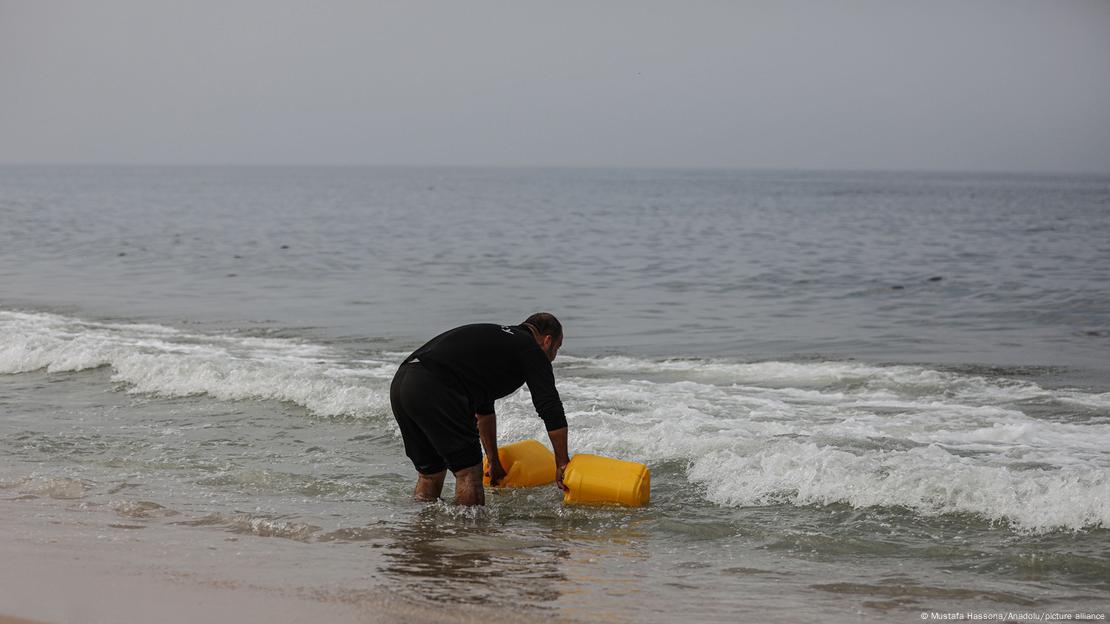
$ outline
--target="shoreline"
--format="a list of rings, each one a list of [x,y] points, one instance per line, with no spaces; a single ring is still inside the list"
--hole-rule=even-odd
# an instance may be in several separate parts
[[[156,621],[165,624],[189,624],[199,621],[278,624],[314,621],[340,624],[410,622],[421,624],[441,624],[513,619],[513,615],[493,608],[461,604],[425,605],[392,596],[380,583],[357,587],[358,581],[316,586],[284,585],[261,579],[242,566],[230,561],[219,577],[184,569],[178,561],[156,561],[115,545],[54,534],[47,538],[44,533],[0,538],[0,600],[0,624],[136,624]],[[529,615],[545,621],[542,613]],[[551,616],[550,621],[569,621]]]

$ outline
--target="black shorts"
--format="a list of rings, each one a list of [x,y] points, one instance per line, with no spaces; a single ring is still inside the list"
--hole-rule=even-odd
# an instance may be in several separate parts
[[[435,474],[447,468],[455,471],[482,463],[482,454],[476,419],[466,396],[450,385],[444,382],[420,362],[403,364],[394,377],[390,390],[391,407],[403,438],[406,454],[412,461],[417,471],[423,474]]]

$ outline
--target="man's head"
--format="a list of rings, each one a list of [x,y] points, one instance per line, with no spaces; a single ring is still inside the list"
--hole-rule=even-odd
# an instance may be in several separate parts
[[[562,325],[554,315],[541,311],[530,316],[521,324],[531,329],[537,342],[550,361],[554,360],[563,341],[563,332]]]

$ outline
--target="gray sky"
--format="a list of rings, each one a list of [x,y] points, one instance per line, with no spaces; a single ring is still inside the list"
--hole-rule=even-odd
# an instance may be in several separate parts
[[[538,165],[1110,172],[1110,1],[1008,0],[825,2],[594,1],[582,2],[189,0],[0,0],[0,163],[145,163]]]

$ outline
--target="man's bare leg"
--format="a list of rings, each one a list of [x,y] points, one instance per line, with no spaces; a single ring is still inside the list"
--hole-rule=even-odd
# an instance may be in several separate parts
[[[415,487],[413,495],[414,500],[424,502],[436,501],[441,496],[446,473],[446,469],[437,473],[426,475],[418,473],[418,480]]]
[[[482,469],[481,463],[476,465],[458,470],[453,473],[456,480],[456,493],[455,504],[469,506],[485,504]]]

